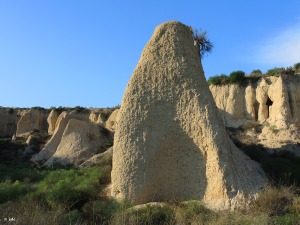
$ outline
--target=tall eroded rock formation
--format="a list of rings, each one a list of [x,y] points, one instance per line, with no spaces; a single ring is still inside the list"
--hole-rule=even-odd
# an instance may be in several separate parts
[[[57,110],[56,109],[52,109],[47,119],[48,125],[48,134],[52,135],[55,130],[56,127],[55,127],[57,119],[58,119],[59,114]]]
[[[31,108],[30,110],[23,115],[20,119],[17,124],[16,136],[18,137],[27,136],[34,130],[44,131],[48,131],[48,125],[47,120],[49,113],[47,110],[43,109],[39,109]]]
[[[127,86],[118,115],[118,121],[115,132],[112,177],[112,196],[118,199],[125,199],[135,204],[139,204],[153,201],[201,199],[211,208],[222,209],[231,209],[236,207],[244,201],[246,195],[250,199],[256,194],[264,182],[264,174],[260,166],[242,153],[232,142],[228,136],[205,79],[197,48],[194,44],[190,28],[179,22],[173,21],[159,25],[144,49],[140,59]]]
[[[110,135],[102,126],[89,122],[79,120],[75,119],[70,119],[64,131],[57,149],[50,159],[47,160],[44,165],[46,166],[50,166],[54,164],[67,165],[71,164],[74,165],[79,165],[96,154],[104,151],[104,146],[108,141]],[[106,136],[102,134],[106,134]]]

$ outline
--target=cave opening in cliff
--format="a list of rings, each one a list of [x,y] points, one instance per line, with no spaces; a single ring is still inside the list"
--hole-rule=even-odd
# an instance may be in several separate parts
[[[266,104],[267,106],[268,111],[267,118],[269,118],[270,114],[270,108],[273,104],[273,102],[268,96]]]
[[[259,104],[257,101],[256,101],[253,105],[255,114],[254,117],[255,115],[255,119],[257,122],[258,118]]]

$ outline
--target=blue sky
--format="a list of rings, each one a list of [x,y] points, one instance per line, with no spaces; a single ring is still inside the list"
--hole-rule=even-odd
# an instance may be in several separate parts
[[[291,66],[300,61],[300,0],[283,1],[279,0],[249,1],[226,0],[192,1],[172,1],[160,0],[144,1],[130,0],[126,1],[76,0],[0,0],[0,106],[19,107],[27,107],[40,106],[44,107],[59,106],[110,107],[120,104],[127,83],[140,57],[142,51],[157,25],[169,20],[177,20],[198,29],[206,30],[209,38],[214,43],[214,49],[202,62],[206,77],[223,73],[227,74],[236,70],[242,70],[248,73],[255,69],[260,69],[264,72],[270,68]]]

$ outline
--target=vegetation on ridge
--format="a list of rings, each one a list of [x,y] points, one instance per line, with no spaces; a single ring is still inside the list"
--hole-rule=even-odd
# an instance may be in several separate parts
[[[217,75],[215,76],[211,76],[207,81],[209,85],[220,85],[233,84],[237,83],[238,84],[242,84],[246,79],[257,78],[265,77],[282,75],[286,75],[291,76],[299,73],[300,71],[300,63],[296,63],[293,67],[282,68],[278,68],[276,67],[272,69],[270,69],[264,74],[258,69],[254,70],[248,75],[247,75],[242,71],[236,71],[232,72],[228,77],[226,74]]]

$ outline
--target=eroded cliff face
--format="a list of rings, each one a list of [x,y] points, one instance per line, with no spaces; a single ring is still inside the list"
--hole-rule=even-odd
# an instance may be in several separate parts
[[[266,77],[254,80],[248,79],[247,84],[241,85],[232,84],[220,86],[210,85],[210,89],[214,98],[215,102],[227,127],[232,127],[236,128],[241,127],[253,122],[261,126],[261,133],[258,134],[258,142],[269,148],[278,148],[286,143],[290,142],[295,144],[300,142],[300,134],[299,130],[300,122],[300,76],[296,75],[292,76],[282,75],[275,77]],[[298,151],[300,155],[300,149]]]
[[[17,124],[19,120],[28,110],[26,109],[10,108],[0,107],[0,137],[12,137],[16,132],[17,128]]]
[[[261,78],[255,82],[250,82],[246,85],[231,84],[222,86],[210,85],[210,89],[211,91],[217,106],[227,126],[231,127],[235,127],[242,124],[247,120],[257,121],[262,124],[266,122],[276,126],[279,128],[285,128],[291,124],[300,125],[300,77],[296,75],[289,77],[285,76]]]

